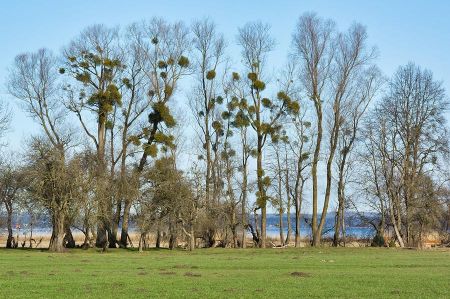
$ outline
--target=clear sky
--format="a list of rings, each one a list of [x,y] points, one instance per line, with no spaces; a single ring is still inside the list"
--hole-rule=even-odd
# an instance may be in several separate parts
[[[0,98],[11,103],[14,109],[14,118],[12,130],[8,137],[11,145],[15,147],[33,130],[34,124],[21,113],[16,104],[6,93],[5,78],[8,68],[17,54],[27,51],[35,51],[43,46],[57,52],[85,27],[97,23],[103,23],[109,25],[126,25],[132,22],[159,16],[172,20],[182,20],[188,23],[194,19],[206,16],[211,17],[229,41],[231,54],[235,49],[235,37],[238,27],[251,20],[261,20],[271,24],[273,34],[278,44],[272,56],[272,64],[276,66],[283,63],[290,44],[291,34],[299,16],[308,11],[315,11],[321,16],[334,19],[340,29],[344,29],[353,22],[359,22],[367,26],[370,42],[378,47],[380,53],[378,63],[385,75],[391,75],[399,65],[412,61],[433,71],[436,79],[444,81],[445,88],[450,91],[450,1],[379,1],[363,1],[359,0],[345,1],[325,1],[311,0],[289,1],[285,0],[269,1],[202,1],[198,0],[184,1],[99,1],[93,0],[87,1],[35,0],[23,1],[3,0],[0,4]]]

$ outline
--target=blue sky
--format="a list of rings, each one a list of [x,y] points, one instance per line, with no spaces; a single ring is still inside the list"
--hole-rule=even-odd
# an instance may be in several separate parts
[[[444,1],[338,1],[199,1],[63,1],[37,0],[21,1],[3,0],[0,5],[1,16],[0,23],[0,98],[11,103],[15,115],[12,125],[12,132],[7,136],[12,147],[18,147],[21,141],[33,131],[35,126],[17,107],[16,103],[6,94],[5,79],[8,68],[17,54],[45,47],[57,52],[85,27],[97,23],[103,23],[109,25],[126,25],[132,22],[157,16],[164,17],[170,21],[181,20],[188,22],[206,16],[211,17],[225,35],[230,45],[230,53],[236,53],[234,40],[238,27],[252,20],[261,20],[271,24],[273,36],[277,39],[277,46],[271,57],[272,65],[277,66],[283,63],[289,48],[291,34],[299,16],[308,11],[315,11],[321,16],[334,19],[340,29],[344,29],[353,22],[359,22],[367,26],[370,42],[378,47],[379,51],[378,65],[386,75],[391,75],[399,65],[412,61],[433,71],[436,79],[444,81],[445,89],[450,90],[450,17],[450,1]]]

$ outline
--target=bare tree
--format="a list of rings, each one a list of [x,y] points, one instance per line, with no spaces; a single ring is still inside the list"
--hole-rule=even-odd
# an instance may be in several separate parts
[[[337,192],[338,206],[336,216],[333,245],[338,246],[340,233],[344,233],[344,222],[345,214],[344,210],[346,205],[345,200],[346,179],[348,174],[351,169],[351,162],[349,158],[359,135],[361,121],[369,105],[381,87],[382,79],[380,72],[376,67],[369,67],[368,69],[360,73],[356,79],[356,83],[353,91],[343,105],[342,110],[342,117],[341,132],[337,146],[338,150],[338,158],[336,163],[338,168],[338,181]],[[345,245],[345,236],[344,243]]]
[[[63,164],[65,163],[66,150],[69,145],[71,134],[64,123],[64,113],[61,98],[62,90],[57,78],[58,72],[56,61],[54,56],[47,50],[42,49],[35,53],[29,53],[18,55],[15,60],[14,64],[10,71],[8,85],[9,92],[23,103],[23,109],[39,124],[43,131],[45,138],[53,149],[55,157]],[[52,211],[53,227],[52,238],[50,244],[50,250],[59,252],[63,250],[63,246],[65,215],[66,201],[62,199],[66,197],[61,193],[61,200],[53,201],[49,207]]]
[[[313,102],[316,116],[316,134],[315,146],[311,170],[313,195],[312,193],[312,206],[313,210],[312,221],[313,244],[318,244],[318,225],[317,221],[318,211],[318,183],[317,170],[320,156],[323,134],[323,101],[324,91],[331,74],[331,67],[333,56],[334,23],[330,20],[324,20],[313,14],[304,14],[299,20],[293,35],[293,39],[292,43],[294,54],[299,60],[301,64],[300,73],[300,77],[306,92],[308,98]]]
[[[218,73],[224,61],[225,49],[225,42],[223,36],[217,32],[215,24],[209,18],[196,22],[192,25],[194,52],[196,58],[194,67],[198,77],[198,83],[194,88],[194,96],[191,101],[191,107],[194,113],[194,116],[201,130],[202,135],[201,140],[206,155],[205,159],[206,167],[206,180],[205,184],[206,192],[206,203],[210,204],[212,179],[213,173],[212,169],[213,165],[212,160],[212,135],[214,132],[212,124],[217,116],[217,106],[221,104],[220,89],[220,80],[221,76]],[[213,195],[217,193],[213,191]]]
[[[290,135],[290,140],[288,144],[289,149],[288,159],[293,162],[289,168],[291,168],[289,178],[286,179],[290,186],[288,187],[291,196],[294,200],[295,210],[295,246],[300,248],[300,241],[301,217],[302,205],[304,201],[304,196],[305,184],[309,178],[308,171],[311,166],[311,153],[313,144],[311,143],[312,133],[311,123],[307,119],[308,111],[305,104],[304,106],[303,104],[301,113],[294,117],[292,122],[293,134]]]
[[[380,172],[383,178],[383,194],[388,200],[389,215],[397,240],[402,248],[406,244],[412,245],[413,235],[411,220],[413,212],[420,201],[418,197],[421,184],[425,182],[424,176],[434,178],[439,171],[439,160],[444,158],[448,150],[448,138],[443,114],[449,106],[440,82],[434,81],[431,72],[411,64],[399,68],[390,82],[388,92],[376,108],[371,116],[372,120],[369,124],[375,129],[371,131],[377,138],[375,145],[376,158],[381,158]]]
[[[314,15],[307,14],[300,18],[297,30],[294,34],[294,50],[303,63],[301,74],[308,96],[314,103],[317,119],[317,135],[312,167],[313,189],[313,217],[312,221],[313,237],[313,246],[319,245],[327,214],[331,192],[333,162],[341,131],[342,118],[341,111],[343,105],[351,93],[359,74],[374,57],[374,49],[367,49],[367,35],[364,27],[358,24],[352,25],[347,33],[337,33],[331,21],[322,20]],[[329,132],[329,146],[326,161],[326,183],[323,207],[319,223],[317,223],[317,168],[321,146],[323,130],[322,124],[324,108],[329,110],[328,124],[330,128]]]
[[[15,160],[13,156],[7,157],[2,162],[0,166],[0,201],[5,207],[7,214],[7,219],[6,221],[8,233],[6,248],[12,248],[16,247],[16,243],[19,240],[15,240],[13,236],[12,219],[15,205],[17,207],[17,203],[20,198],[20,192],[23,188],[25,184],[24,177],[23,173],[18,165],[13,161]]]

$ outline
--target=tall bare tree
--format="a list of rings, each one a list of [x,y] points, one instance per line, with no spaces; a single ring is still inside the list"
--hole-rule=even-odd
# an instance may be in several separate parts
[[[336,216],[333,245],[338,246],[341,231],[344,234],[344,226],[343,228],[345,214],[344,210],[346,205],[345,200],[345,192],[348,173],[351,169],[351,165],[350,156],[359,135],[361,121],[369,105],[381,87],[382,79],[380,72],[376,67],[370,67],[361,73],[356,80],[354,90],[343,105],[342,110],[342,117],[341,132],[337,146],[338,150],[338,158],[336,163],[338,168],[338,179],[337,194],[338,206]]]
[[[55,58],[47,49],[42,49],[35,53],[26,53],[17,56],[9,74],[8,89],[11,94],[22,102],[23,108],[41,127],[45,137],[49,144],[52,148],[56,159],[63,165],[65,164],[66,155],[66,151],[70,141],[71,133],[64,124],[64,108],[61,101],[62,89],[57,77],[58,73],[57,63]],[[69,199],[63,194],[55,194],[55,200],[48,198],[51,202],[49,208],[52,214],[53,231],[50,243],[50,250],[59,252],[63,250],[63,241],[65,230],[64,228],[67,204]]]
[[[316,112],[317,122],[317,134],[312,167],[313,191],[313,217],[312,221],[313,239],[313,245],[316,246],[320,244],[322,232],[324,227],[330,199],[331,192],[333,163],[341,129],[342,119],[341,110],[344,103],[351,94],[354,82],[358,79],[358,75],[375,56],[374,50],[367,47],[367,35],[364,27],[358,24],[352,25],[346,33],[338,33],[334,28],[333,21],[323,20],[312,14],[307,14],[301,17],[293,37],[294,51],[302,62],[301,77],[309,98],[313,101]],[[326,161],[326,183],[323,206],[319,223],[317,223],[318,217],[317,205],[318,201],[317,194],[317,167],[319,162],[323,135],[323,123],[324,111],[330,114],[328,118],[329,132],[329,145]]]
[[[299,75],[306,92],[307,96],[314,104],[316,120],[316,136],[314,153],[312,161],[311,173],[312,179],[312,207],[313,211],[312,218],[312,227],[313,243],[320,243],[317,239],[318,231],[317,214],[318,216],[318,179],[317,172],[320,156],[323,134],[323,101],[324,91],[331,75],[333,54],[334,23],[330,20],[325,20],[311,13],[301,16],[294,32],[292,45],[294,54],[299,60],[301,64],[300,73]]]
[[[192,26],[194,53],[196,58],[194,68],[198,78],[198,83],[194,88],[194,97],[191,102],[191,106],[195,115],[194,115],[201,130],[201,141],[205,152],[206,174],[205,191],[206,189],[206,205],[211,204],[211,195],[217,195],[217,192],[210,192],[211,185],[215,185],[212,181],[214,176],[212,151],[214,130],[211,125],[218,118],[217,106],[221,104],[222,98],[220,94],[221,75],[218,73],[223,71],[223,65],[225,58],[225,42],[223,36],[218,32],[214,23],[208,19],[194,22]],[[217,200],[213,198],[213,202]]]

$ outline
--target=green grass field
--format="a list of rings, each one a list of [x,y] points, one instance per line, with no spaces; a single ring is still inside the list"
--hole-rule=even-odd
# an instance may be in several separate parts
[[[0,298],[24,297],[39,298],[65,297],[70,298],[88,297],[97,298],[127,297],[132,298],[167,297],[212,297],[216,298],[237,297],[241,298],[268,297],[335,297],[358,298],[365,297],[450,298],[450,250],[427,250],[423,251],[380,248],[317,248],[292,249],[241,250],[235,249],[201,249],[191,253],[186,251],[152,250],[143,253],[127,250],[112,250],[107,253],[100,253],[95,250],[74,250],[60,255],[38,250],[0,250]]]

